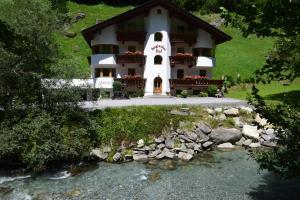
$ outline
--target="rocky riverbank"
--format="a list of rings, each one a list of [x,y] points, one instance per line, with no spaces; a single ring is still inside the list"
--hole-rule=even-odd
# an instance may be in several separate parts
[[[151,141],[145,142],[142,138],[136,143],[125,144],[124,142],[115,152],[109,145],[102,148],[93,149],[90,155],[102,161],[117,162],[139,161],[146,162],[151,160],[170,159],[178,159],[188,161],[192,159],[198,154],[204,151],[210,151],[216,149],[234,149],[239,146],[247,149],[258,148],[263,146],[271,148],[276,146],[276,130],[266,119],[262,118],[250,107],[241,106],[239,107],[227,107],[209,108],[205,110],[207,117],[213,121],[218,122],[217,127],[212,128],[211,125],[204,121],[194,122],[192,128],[186,129],[181,126],[176,129],[171,128],[170,132],[161,135]],[[170,111],[173,115],[194,115],[189,109],[184,109]],[[233,127],[225,127],[223,122],[229,119],[233,122]]]

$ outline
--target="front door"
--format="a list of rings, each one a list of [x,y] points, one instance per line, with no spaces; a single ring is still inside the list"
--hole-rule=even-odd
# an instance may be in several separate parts
[[[154,94],[161,94],[162,92],[162,79],[160,77],[156,77],[154,80]]]

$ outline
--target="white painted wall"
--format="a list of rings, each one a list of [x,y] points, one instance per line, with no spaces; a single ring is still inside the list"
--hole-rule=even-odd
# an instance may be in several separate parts
[[[95,67],[101,65],[114,65],[118,64],[116,62],[116,56],[113,54],[95,54],[91,56],[91,65],[93,65]]]
[[[213,48],[215,47],[215,43],[213,39],[210,34],[205,31],[201,29],[198,29],[198,35],[197,42],[194,46],[194,48]]]
[[[100,32],[95,35],[93,40],[91,42],[92,47],[94,45],[105,44],[118,45],[119,43],[116,38],[116,27],[117,26],[114,25],[110,26],[101,30]]]
[[[147,78],[146,83],[145,92],[145,96],[153,95],[154,83],[154,79],[159,76],[162,80],[162,94],[165,95],[170,92],[170,88],[169,81],[171,73],[170,68],[170,62],[169,57],[171,54],[171,46],[168,32],[169,32],[170,28],[170,24],[168,11],[160,7],[156,7],[150,10],[149,15],[146,20],[147,40],[145,46],[144,53],[147,57],[145,66],[144,77]],[[163,38],[161,42],[154,42],[154,36],[156,32],[160,32],[163,34]],[[162,65],[154,65],[154,57],[157,55],[162,56],[163,60]],[[151,49],[157,45],[161,45],[166,49],[158,48],[157,49],[162,52],[156,52],[156,49]],[[157,15],[157,9],[161,9],[162,13]]]
[[[202,56],[197,58],[197,62],[196,66],[199,67],[214,67],[215,65],[215,58],[209,57],[204,57]]]

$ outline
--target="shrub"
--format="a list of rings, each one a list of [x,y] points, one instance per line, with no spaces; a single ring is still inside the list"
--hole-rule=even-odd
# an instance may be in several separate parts
[[[101,99],[106,99],[110,98],[110,96],[109,92],[105,91],[100,91],[100,95]]]
[[[213,97],[215,97],[215,95],[217,92],[217,86],[213,85],[209,85],[207,89],[208,96]]]
[[[182,90],[181,95],[183,98],[187,98],[188,96],[188,90]]]
[[[202,97],[208,97],[208,93],[206,92],[200,92],[199,96]]]
[[[113,89],[114,93],[116,91],[121,91],[122,89],[122,85],[120,81],[114,81],[113,85]]]

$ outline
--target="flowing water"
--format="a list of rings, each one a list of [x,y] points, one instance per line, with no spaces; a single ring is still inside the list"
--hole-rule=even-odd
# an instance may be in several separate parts
[[[71,176],[70,172],[64,171],[53,173],[48,173],[38,177],[25,176],[21,177],[0,177],[0,199],[26,200],[34,199],[38,200],[57,199],[57,200],[78,199],[94,200],[99,199],[132,199],[151,200],[176,199],[180,200],[187,199],[199,199],[203,200],[226,199],[230,200],[235,199],[239,200],[258,199],[300,199],[300,180],[282,180],[265,171],[258,173],[258,165],[248,155],[246,151],[239,150],[231,152],[222,152],[204,153],[198,158],[188,163],[167,160],[146,164],[138,163],[114,164],[100,163],[95,167],[90,169],[75,176]]]

